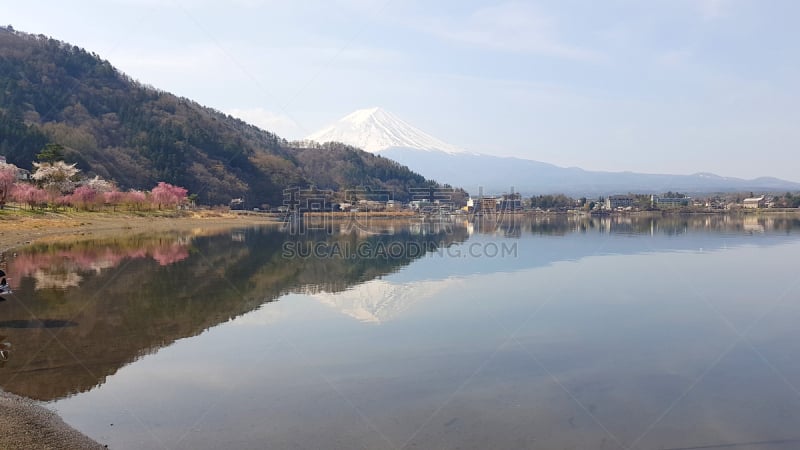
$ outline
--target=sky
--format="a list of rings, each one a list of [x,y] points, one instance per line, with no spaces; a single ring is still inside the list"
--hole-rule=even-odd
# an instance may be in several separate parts
[[[789,0],[548,0],[537,1],[287,0],[106,0],[69,2],[28,0],[0,3],[0,22],[22,31],[50,36],[90,50],[141,82],[237,116],[289,139],[299,139],[357,109],[379,106],[444,141],[473,152],[525,158],[587,169],[685,174],[703,172],[747,178],[769,175],[800,182],[800,86],[800,26],[800,2]]]

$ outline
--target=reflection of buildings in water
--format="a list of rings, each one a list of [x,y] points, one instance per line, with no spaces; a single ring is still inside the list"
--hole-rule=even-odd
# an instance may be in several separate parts
[[[621,234],[633,234],[637,232],[633,219],[629,216],[618,216],[616,217],[613,216],[605,219],[608,220],[608,230],[610,233]]]
[[[331,236],[340,235],[353,235],[360,238],[367,238],[377,235],[384,235],[409,234],[419,236],[435,234],[452,234],[455,230],[466,227],[466,223],[462,216],[446,214],[442,215],[424,215],[394,218],[378,217],[356,214],[341,217],[312,216],[307,219],[288,222],[280,230],[289,235],[296,236],[314,235],[319,236],[321,232]]]
[[[626,216],[619,216],[613,217],[613,220],[615,224],[629,226],[633,224],[633,218],[630,216],[624,215]]]
[[[512,226],[514,227],[510,227],[504,228],[504,237],[511,238],[517,238],[521,237],[521,228],[518,226]]]
[[[333,229],[333,233],[354,233],[360,236],[398,233],[402,231],[415,235],[428,235],[436,233],[450,233],[454,230],[464,229],[466,235],[482,234],[516,238],[524,234],[564,235],[570,233],[585,233],[590,231],[607,234],[676,235],[698,230],[717,231],[756,231],[750,227],[754,219],[767,230],[779,228],[793,228],[791,221],[795,218],[765,217],[760,218],[722,214],[670,215],[638,215],[632,214],[591,216],[583,214],[567,214],[545,215],[515,214],[499,212],[495,214],[445,215],[440,216],[434,215],[403,218],[394,221],[385,219],[353,223],[354,227],[347,227],[337,224]],[[748,230],[743,230],[744,220],[748,221]]]
[[[423,235],[428,235],[444,233],[445,234],[452,234],[455,228],[459,228],[464,225],[458,223],[448,216],[421,216],[419,219],[412,220],[410,229],[412,234]]]
[[[589,216],[575,214],[574,215],[510,216],[508,221],[498,220],[492,217],[482,217],[476,216],[472,223],[471,231],[483,234],[510,237],[516,237],[522,234],[564,235],[570,233],[578,233],[595,232],[603,234],[630,234],[655,236],[660,235],[674,236],[697,231],[713,231],[761,233],[777,230],[787,230],[795,228],[800,224],[800,218],[792,216],[743,216],[716,214],[676,215],[654,216],[619,215]]]
[[[496,214],[482,215],[475,215],[471,223],[473,231],[476,231],[482,234],[487,234],[508,237],[520,237],[526,220],[523,215],[500,212]]]
[[[742,223],[743,230],[747,232],[754,233],[764,233],[766,230],[765,224],[756,216],[745,216]]]

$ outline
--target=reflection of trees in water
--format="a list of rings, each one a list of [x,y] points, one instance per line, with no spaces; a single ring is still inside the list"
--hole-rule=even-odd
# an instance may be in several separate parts
[[[79,286],[87,273],[99,273],[110,268],[116,267],[125,259],[152,259],[162,266],[170,265],[188,258],[191,240],[181,236],[165,234],[157,237],[147,237],[139,236],[128,238],[99,241],[82,241],[71,243],[49,243],[39,244],[22,249],[9,262],[9,273],[13,274],[14,285],[18,286],[22,279],[29,277],[33,278],[35,289],[63,289]]]
[[[465,228],[457,228],[436,233],[415,233],[407,227],[397,226],[394,235],[347,233],[332,235],[322,232],[312,232],[302,236],[289,236],[273,228],[247,230],[233,238],[230,233],[213,236],[194,237],[191,241],[177,241],[175,237],[106,241],[44,246],[22,250],[19,254],[32,253],[23,267],[36,268],[49,261],[58,263],[58,255],[71,254],[70,263],[80,270],[83,278],[79,287],[60,291],[33,289],[31,276],[15,294],[15,301],[3,303],[4,317],[12,318],[1,329],[14,344],[14,354],[39,355],[26,366],[27,358],[11,358],[0,373],[0,388],[39,400],[50,400],[90,389],[123,366],[178,339],[196,335],[208,328],[250,311],[289,292],[325,291],[338,292],[358,283],[385,275],[411,263],[414,258],[293,258],[282,258],[282,245],[288,238],[306,242],[371,242],[413,241],[431,250],[468,239]],[[143,256],[155,254],[155,249],[168,249],[176,241],[193,249],[179,264],[156,265]],[[103,270],[92,270],[101,261],[117,260],[117,265],[103,263]],[[45,329],[60,320],[75,325]],[[26,322],[31,316],[50,320],[39,324]],[[48,345],[53,334],[57,334],[59,345]],[[125,265],[118,265],[123,258],[131,258]]]

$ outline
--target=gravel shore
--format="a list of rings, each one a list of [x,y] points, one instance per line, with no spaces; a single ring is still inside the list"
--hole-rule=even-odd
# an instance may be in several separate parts
[[[14,449],[102,449],[106,447],[85,436],[65,423],[57,414],[28,399],[0,391],[0,448],[9,450]]]

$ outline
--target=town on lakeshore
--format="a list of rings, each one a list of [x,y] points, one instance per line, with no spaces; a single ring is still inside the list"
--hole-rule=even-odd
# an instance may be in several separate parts
[[[300,213],[310,214],[323,213],[341,214],[346,213],[366,213],[407,215],[430,214],[456,214],[481,215],[515,213],[576,213],[599,214],[647,212],[659,211],[669,213],[710,213],[743,212],[759,210],[777,211],[796,211],[800,205],[800,194],[787,193],[721,193],[690,196],[679,192],[666,192],[662,194],[618,194],[593,198],[582,197],[574,198],[561,194],[554,194],[525,196],[516,192],[484,195],[480,189],[478,195],[472,197],[461,190],[446,188],[420,189],[413,193],[413,199],[407,202],[393,200],[391,192],[357,189],[340,192],[312,188],[306,189],[295,188],[284,191],[284,204],[276,208],[253,208],[257,212]],[[242,209],[243,199],[233,199],[229,207],[233,210]]]

